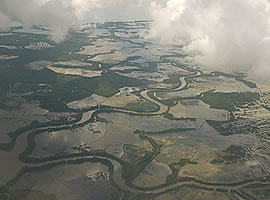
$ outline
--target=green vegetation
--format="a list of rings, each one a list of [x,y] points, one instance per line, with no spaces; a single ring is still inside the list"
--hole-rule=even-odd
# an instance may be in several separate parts
[[[151,152],[144,152],[143,157],[137,164],[132,166],[128,165],[124,165],[123,172],[123,176],[127,182],[128,185],[132,185],[131,183],[144,169],[156,156],[160,153],[161,145],[157,144],[157,142],[153,139],[147,136],[147,135],[156,134],[160,134],[178,132],[192,130],[194,129],[190,129],[180,128],[178,129],[170,129],[162,131],[152,132],[147,132],[139,130],[137,130],[133,133],[138,134],[139,134],[139,136],[142,140],[146,140],[152,145],[153,151]],[[196,162],[193,162],[186,159],[182,159],[177,163],[173,163],[172,166],[173,167],[177,165],[184,167],[187,164],[196,164]],[[134,157],[137,157],[137,155],[133,154]],[[183,180],[187,180],[184,177]]]
[[[257,85],[254,83],[244,79],[238,78],[235,79],[241,82],[251,88],[257,88]]]
[[[255,93],[248,92],[244,93],[207,93],[200,99],[211,106],[211,108],[224,109],[229,111],[233,111],[235,106],[242,106],[242,105],[250,103],[257,100],[260,97],[258,93]]]
[[[158,71],[158,66],[156,62],[148,62],[147,65],[148,63],[148,67],[146,67],[142,68],[143,71],[153,73]]]
[[[227,123],[226,121],[222,122],[216,121],[206,120],[207,123],[214,128],[221,134],[225,136],[236,134],[244,134],[257,133],[259,129],[254,123],[250,122],[244,122],[244,123],[239,125],[235,119],[233,118],[235,117],[231,117],[231,118]]]
[[[173,55],[163,55],[159,58],[164,62],[171,62],[171,59],[169,58],[183,58],[187,56],[183,54],[175,54]],[[183,46],[177,46],[181,48]]]
[[[70,69],[68,68],[73,68],[89,70],[100,70],[100,69],[97,65],[93,65],[91,66],[87,65],[89,63],[85,63],[86,65],[84,66],[78,66],[72,65],[74,66],[70,65],[59,64],[55,64],[51,65],[54,67],[63,68]]]
[[[158,99],[154,94],[155,93],[170,92],[177,91],[181,91],[179,90],[171,89],[167,89],[161,88],[159,89],[155,89],[148,92],[147,95],[153,99],[163,104],[169,106],[167,107],[171,107],[174,106],[177,102],[179,100],[184,99],[186,98],[180,97],[176,97],[168,99],[162,100]],[[192,81],[190,79],[186,79],[187,85],[183,88],[181,90],[184,90],[188,88],[188,84]]]
[[[109,167],[111,184],[115,184],[112,178],[113,166],[110,160],[118,161],[123,168],[122,175],[128,185],[135,189],[148,190],[164,187],[177,182],[194,181],[195,184],[184,184],[180,187],[203,188],[195,185],[196,182],[210,186],[219,185],[230,186],[237,185],[241,183],[224,184],[203,182],[187,177],[178,177],[179,171],[186,165],[197,164],[197,162],[186,159],[182,159],[169,165],[172,172],[167,178],[167,183],[149,188],[142,188],[132,185],[132,181],[154,160],[161,150],[161,146],[151,136],[195,130],[194,128],[174,128],[158,131],[135,130],[140,139],[151,144],[151,148],[147,149],[132,145],[125,145],[126,154],[123,160],[102,150],[84,151],[80,153],[58,154],[47,157],[30,157],[36,146],[35,136],[48,132],[74,129],[84,126],[94,121],[94,119],[103,120],[96,115],[103,112],[122,112],[123,109],[150,113],[141,113],[142,115],[151,116],[150,112],[158,111],[159,106],[147,100],[143,100],[139,92],[134,92],[141,100],[127,105],[123,108],[103,107],[96,107],[97,110],[90,119],[80,124],[75,123],[81,119],[82,115],[87,109],[75,111],[67,107],[66,103],[87,97],[94,93],[102,96],[109,97],[117,93],[119,89],[126,86],[143,88],[151,82],[122,76],[108,69],[114,66],[135,66],[140,65],[139,69],[125,70],[121,73],[127,73],[138,70],[148,72],[158,72],[157,62],[149,62],[145,65],[136,63],[140,56],[129,57],[125,60],[116,64],[102,64],[103,73],[101,77],[88,78],[77,76],[57,74],[47,69],[38,71],[27,69],[25,65],[38,60],[58,61],[77,60],[87,60],[87,56],[74,54],[83,45],[89,45],[89,39],[81,34],[71,32],[67,40],[60,44],[52,44],[57,47],[40,51],[25,50],[8,50],[0,47],[0,53],[8,55],[17,55],[21,58],[2,62],[0,66],[0,106],[7,109],[6,104],[9,92],[18,94],[31,93],[26,99],[40,102],[42,108],[57,112],[77,112],[76,120],[70,121],[65,118],[55,122],[45,123],[32,122],[30,125],[8,134],[11,138],[11,142],[6,144],[0,144],[0,150],[11,151],[15,145],[17,137],[23,133],[30,132],[27,138],[28,147],[18,156],[21,162],[39,165],[35,167],[25,167],[10,181],[0,190],[10,195],[0,194],[0,199],[6,200],[19,197],[24,198],[30,191],[25,190],[9,193],[9,189],[26,173],[36,173],[63,165],[81,164],[85,162],[99,162]],[[232,111],[237,106],[241,106],[252,103],[260,97],[257,93],[212,93],[208,92],[201,99],[212,107]],[[231,163],[238,162],[247,156],[244,148],[237,146],[232,146],[216,156],[212,163]],[[3,44],[19,46],[27,45],[31,42],[44,41],[51,43],[46,36],[27,34],[21,34],[17,36],[9,36],[4,39]],[[166,100],[160,100],[154,96],[154,92],[168,92],[177,90],[160,88],[153,90],[147,94],[157,101],[169,106],[174,106],[179,98],[173,98]],[[222,122],[208,121],[209,124],[226,134],[232,133],[233,125],[228,122]],[[175,63],[168,58],[173,57],[184,57],[184,55],[161,56],[161,61],[171,63],[190,72],[195,72],[199,70]],[[257,88],[256,84],[244,79],[244,75],[228,75],[220,73],[225,76],[230,76],[252,88]],[[162,83],[169,84],[180,84],[179,79],[184,75],[174,74]],[[76,66],[76,68],[91,69],[99,69],[99,63],[88,61],[94,66]],[[176,118],[167,111],[163,115],[166,119],[175,120],[185,120]],[[127,24],[120,22],[112,25],[127,30]],[[53,195],[38,194],[40,198],[49,199],[55,199]],[[114,30],[109,31],[113,34],[107,38],[121,40],[120,38],[114,35]],[[98,25],[104,28],[110,27],[110,22]],[[56,67],[70,68],[70,66],[56,64]],[[254,130],[245,124],[248,128],[247,134]],[[186,78],[187,84],[194,80]],[[204,190],[214,190],[210,187],[205,187]],[[138,44],[139,48],[144,48],[144,44]],[[128,113],[128,115],[139,115],[139,113]],[[221,192],[227,192],[227,190],[217,189]],[[131,195],[125,192],[124,197]],[[137,44],[130,40],[131,44]],[[265,109],[270,110],[266,105]],[[119,189],[116,183],[114,186]],[[19,38],[19,42],[15,41]]]
[[[223,125],[227,123],[228,122],[216,121],[210,120],[206,120],[207,123],[214,128],[216,128]]]
[[[182,167],[183,167],[189,164],[199,164],[195,161],[191,161],[188,159],[182,159],[178,162],[176,162],[169,165],[170,168],[172,172],[172,174],[167,177],[166,183],[174,183],[180,180],[184,181],[183,180],[183,178],[178,177],[178,174]]]
[[[76,60],[81,61],[82,59],[87,60],[87,56],[74,54],[76,52],[84,45],[89,45],[89,39],[84,35],[75,32],[71,32],[66,41],[59,44],[55,44],[44,35],[26,34],[19,34],[15,36],[2,36],[3,40],[1,44],[6,45],[21,46],[25,46],[35,42],[47,42],[55,46],[54,48],[44,49],[41,51],[36,51],[23,49],[11,50],[0,48],[0,53],[7,55],[18,55],[19,59],[9,60],[1,63],[0,72],[0,107],[6,107],[7,95],[9,92],[12,85],[19,85],[13,92],[18,94],[22,94],[32,92],[31,96],[24,96],[29,100],[39,101],[42,108],[58,112],[65,112],[69,110],[64,104],[87,97],[94,93],[107,97],[109,97],[117,93],[119,89],[125,86],[141,86],[146,85],[148,81],[134,79],[132,78],[120,76],[119,74],[109,71],[107,73],[103,73],[101,77],[86,78],[78,76],[66,75],[58,74],[48,69],[45,69],[38,71],[25,68],[24,66],[36,61],[44,60],[49,61],[63,61]],[[156,63],[149,63],[149,69],[154,70]],[[98,63],[91,63],[94,69],[98,69]],[[125,63],[135,59],[138,57],[129,57]],[[69,68],[69,66],[58,65],[56,66]]]
[[[87,36],[74,32],[70,32],[70,34],[64,42],[57,44],[50,40],[47,35],[27,34],[20,34],[5,36],[1,37],[1,45],[22,46],[26,46],[31,43],[40,42],[46,42],[55,46],[54,48],[44,49],[41,51],[36,51],[24,49],[22,50],[18,49],[14,50],[9,50],[0,48],[0,53],[8,55],[17,55],[21,57],[16,60],[21,62],[21,66],[38,60],[48,60],[52,61],[59,60],[63,61],[70,60],[77,60],[86,59],[88,56],[74,54],[76,52],[83,46],[89,44]],[[9,63],[14,61],[10,60]],[[71,52],[72,54],[68,54]]]
[[[258,183],[254,183],[256,184],[249,185],[244,188],[247,189],[252,189],[254,191],[260,191],[260,193],[266,197],[270,197],[270,190],[266,189],[262,189],[260,188],[267,187],[270,185],[268,184],[267,186],[263,184]],[[262,179],[261,181],[263,181]]]
[[[166,84],[171,84],[175,83],[179,84],[180,83],[180,85],[178,87],[181,85],[180,80],[179,79],[184,76],[181,74],[173,74],[169,76],[169,79],[164,80],[163,83]]]
[[[40,128],[49,127],[47,126],[55,127],[53,126],[67,125],[75,123],[81,120],[82,116],[82,112],[78,112],[78,113],[76,116],[75,120],[69,121],[67,121],[67,118],[63,117],[59,120],[55,121],[51,121],[46,123],[39,123],[38,121],[34,121],[30,124],[24,127],[18,129],[12,132],[8,133],[8,135],[11,139],[9,143],[0,143],[0,150],[9,151],[11,151],[14,147],[16,143],[17,137],[26,132],[29,131]]]
[[[139,112],[154,112],[159,110],[160,109],[159,106],[147,100],[139,100],[139,101],[128,103],[124,108],[128,110]]]
[[[149,91],[147,94],[148,96],[157,101],[165,105],[170,106],[170,107],[175,105],[175,102],[180,98],[173,98],[165,100],[161,100],[154,96],[154,94],[155,92],[159,92],[161,91]]]
[[[147,81],[139,80],[138,80],[134,78],[126,77],[122,76],[110,71],[107,71],[109,72],[103,74],[102,77],[96,77],[92,79],[90,79],[88,87],[92,88],[92,89],[94,92],[95,93],[108,97],[113,95],[119,91],[118,89],[119,89],[126,86],[127,87],[131,87],[142,86],[148,83]],[[99,93],[100,89],[104,90],[106,92],[102,93],[103,92]],[[110,92],[109,89],[112,89],[113,91],[114,92]],[[97,88],[91,85],[92,84],[98,87]],[[101,89],[104,88],[106,89]]]
[[[245,75],[241,73],[227,74],[223,72],[219,72],[215,71],[217,72],[212,72],[211,75],[217,76],[221,76],[233,78],[238,81],[241,82],[251,88],[257,88],[257,85],[254,83],[243,78],[245,78]]]
[[[261,105],[263,108],[269,111],[270,111],[270,107],[265,105]]]
[[[0,199],[3,200],[8,200],[8,195],[6,194],[0,194]]]
[[[42,200],[57,200],[56,196],[52,194],[49,194],[47,195],[40,191],[24,190],[15,190],[17,191],[13,191],[8,193],[9,197],[9,200],[16,200],[20,199],[25,200],[29,198],[29,196],[34,196],[39,199]],[[0,198],[1,200],[1,195]]]
[[[84,162],[100,163],[107,166],[109,169],[110,177],[113,173],[113,171],[114,167],[111,162],[105,159],[97,158],[96,157],[90,158],[81,158],[73,159],[76,158],[77,157],[72,157],[74,158],[70,160],[64,161],[57,161],[39,166],[33,167],[26,166],[20,170],[18,174],[12,179],[5,184],[4,186],[0,187],[0,191],[1,193],[8,192],[10,188],[11,187],[17,183],[24,174],[29,173],[36,173],[44,171],[51,169],[55,167],[62,166],[70,164],[76,165],[86,163]],[[115,188],[118,188],[118,186],[116,186],[112,178],[110,180],[112,184],[113,185],[117,187]]]
[[[95,93],[102,96],[106,97],[110,97],[117,93],[119,90],[117,88],[113,88],[110,84],[111,83],[104,82],[106,83],[99,82],[98,84],[98,88],[93,92]]]
[[[239,162],[240,160],[244,158],[248,155],[246,151],[245,151],[243,147],[239,146],[233,146],[235,145],[231,146],[227,149],[221,153],[216,154],[216,156],[211,162],[211,163],[216,164],[233,163]]]
[[[172,114],[167,111],[166,112],[162,114],[164,118],[171,120],[187,120],[194,121],[197,119],[193,118],[176,118],[172,115],[174,114]]]
[[[113,72],[104,73],[102,77],[87,78],[76,76],[57,74],[47,69],[39,71],[30,70],[22,67],[10,67],[12,68],[5,67],[4,69],[0,69],[0,79],[3,84],[1,84],[0,91],[3,95],[0,100],[0,104],[5,102],[7,93],[8,93],[10,86],[16,83],[21,83],[15,92],[20,93],[34,92],[29,96],[24,97],[30,100],[40,101],[41,107],[53,111],[68,111],[68,109],[65,105],[65,102],[70,102],[87,97],[94,93],[107,97],[109,97],[117,93],[119,89],[125,86],[140,86],[146,84],[146,81],[139,81],[139,80],[121,76]],[[41,84],[46,86],[40,86]]]
[[[164,118],[171,120],[175,120],[176,118],[172,115],[174,114],[172,114],[167,111],[168,112],[163,113]]]
[[[192,130],[195,130],[195,128],[173,128],[169,129],[160,131],[149,131],[137,130],[133,133],[137,134],[152,135],[159,135],[164,134],[175,133],[184,132]]]
[[[128,164],[133,165],[139,164],[138,163],[139,161],[143,159],[146,154],[150,152],[147,149],[138,147],[138,146],[126,144],[125,146],[124,144],[124,147],[126,151],[126,155],[125,160]]]
[[[172,99],[160,100],[161,103],[170,107],[172,107],[172,106],[176,105],[178,99],[179,100],[182,98],[170,98]]]
[[[122,175],[128,185],[132,185],[131,183],[145,168],[160,152],[161,146],[153,139],[141,133],[136,133],[139,134],[140,139],[145,140],[147,140],[152,146],[152,151],[150,152],[145,153],[145,154],[141,160],[135,165],[131,165],[127,164],[123,165],[123,170]]]

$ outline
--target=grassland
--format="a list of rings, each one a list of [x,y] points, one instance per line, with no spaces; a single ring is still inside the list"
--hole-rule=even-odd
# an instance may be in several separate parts
[[[197,162],[195,161],[191,161],[188,159],[182,159],[178,162],[175,162],[169,165],[170,168],[172,172],[172,174],[167,177],[166,183],[172,183],[176,182],[181,179],[178,176],[179,172],[181,169],[183,167],[189,164],[197,164]]]
[[[216,76],[223,76],[233,78],[238,81],[241,82],[251,88],[257,88],[257,85],[254,83],[243,78],[245,78],[245,75],[241,73],[233,74],[229,74],[222,72],[221,72],[216,71],[211,73],[212,75],[214,74]]]
[[[87,45],[89,42],[88,38],[84,35],[73,32],[71,32],[67,40],[59,44],[55,44],[44,35],[25,34],[21,34],[14,36],[3,36],[3,40],[0,42],[4,45],[25,46],[32,42],[40,41],[47,42],[55,46],[54,48],[46,49],[41,51],[23,50],[22,49],[8,50],[0,47],[0,53],[8,55],[19,55],[18,59],[0,62],[0,78],[1,82],[0,87],[0,106],[5,108],[5,104],[8,98],[7,96],[10,91],[10,86],[18,82],[20,85],[15,92],[21,94],[31,92],[33,92],[31,96],[25,97],[30,100],[40,101],[41,107],[53,111],[67,111],[66,103],[82,99],[89,96],[94,93],[106,97],[110,97],[117,93],[119,89],[125,86],[141,86],[147,84],[147,81],[124,77],[110,71],[103,73],[101,77],[86,78],[72,75],[68,75],[56,74],[48,69],[44,69],[39,71],[31,70],[24,67],[26,65],[32,62],[45,60],[54,62],[76,60],[81,61],[82,59],[87,60],[87,56],[74,54],[76,52],[84,45]],[[40,84],[46,84],[50,86],[50,89],[39,88]],[[155,71],[156,64],[149,64],[149,70]],[[93,69],[98,69],[98,63],[91,63]],[[129,58],[124,62],[128,62],[135,58]],[[68,68],[70,66],[63,66]]]
[[[147,82],[135,79],[124,77],[112,72],[105,73],[102,77],[86,78],[77,76],[57,74],[47,69],[36,71],[30,70],[23,67],[5,67],[4,69],[0,69],[1,91],[1,97],[0,102],[3,106],[6,101],[10,86],[15,83],[20,83],[20,85],[16,92],[21,94],[29,92],[33,92],[30,96],[24,97],[30,100],[35,100],[40,101],[41,107],[53,111],[67,111],[66,103],[82,99],[87,97],[94,93],[102,96],[109,97],[119,92],[119,89],[125,86],[140,86],[145,84]],[[38,86],[41,84],[46,84],[50,86],[50,89],[43,90]]]
[[[222,109],[228,110],[229,111],[233,111],[235,108],[235,106],[242,106],[246,104],[250,103],[259,99],[259,94],[257,93],[245,92],[247,93],[206,93],[202,98],[201,96],[201,100],[210,105],[211,108]]]
[[[76,60],[87,59],[85,56],[74,54],[82,44],[87,45],[86,38],[79,34],[71,33],[71,37],[62,44],[54,44],[56,48],[46,49],[41,52],[35,52],[28,50],[21,51],[17,50],[6,50],[0,47],[0,53],[10,54],[17,53],[21,58],[0,63],[0,92],[5,95],[0,97],[0,106],[5,104],[8,97],[8,93],[13,92],[19,94],[32,92],[30,96],[25,96],[26,99],[40,102],[41,107],[53,111],[75,111],[66,107],[66,103],[82,99],[89,96],[94,93],[106,97],[110,97],[117,93],[120,88],[127,86],[134,87],[146,86],[150,82],[121,76],[118,74],[109,70],[115,64],[106,64],[102,65],[103,73],[101,77],[88,78],[77,76],[57,74],[47,69],[37,71],[24,68],[24,65],[36,60],[41,60],[62,61],[74,59]],[[13,132],[9,134],[12,141],[8,144],[0,144],[0,149],[9,151],[14,147],[17,137],[28,130],[30,133],[27,138],[28,146],[19,156],[20,161],[25,163],[38,164],[38,167],[26,167],[22,169],[16,177],[7,183],[7,187],[13,185],[26,173],[38,172],[62,165],[71,164],[80,164],[84,162],[99,162],[109,167],[110,174],[113,174],[113,165],[107,158],[119,162],[123,168],[122,176],[125,180],[127,185],[136,189],[132,182],[158,155],[162,153],[162,145],[168,145],[155,138],[164,136],[163,134],[177,133],[186,131],[195,130],[194,128],[175,128],[158,131],[152,131],[136,130],[135,132],[141,140],[149,145],[149,148],[143,148],[133,145],[125,145],[126,151],[126,159],[121,159],[103,150],[66,154],[58,154],[48,157],[30,157],[37,144],[35,140],[36,136],[45,132],[53,132],[63,130],[74,130],[79,127],[82,127],[99,119],[96,114],[104,112],[123,112],[123,109],[133,110],[139,112],[154,112],[158,110],[158,106],[151,102],[142,100],[127,104],[121,111],[114,107],[97,106],[98,111],[95,112],[90,119],[80,124],[76,123],[82,116],[82,110],[77,112],[77,119],[67,124],[68,119],[63,119],[59,121],[46,124],[42,124],[35,122],[26,127]],[[206,93],[201,99],[213,108],[224,109],[231,111],[235,110],[235,106],[243,106],[246,104],[251,103],[259,98],[258,93]],[[180,177],[179,173],[184,172],[186,167],[196,167],[201,171],[209,166],[187,159],[180,159],[188,156],[179,156],[178,158],[168,161],[172,174],[168,176],[166,184],[155,186],[161,188],[177,182],[194,181],[194,183],[205,184],[209,186],[214,186],[220,184],[198,181],[192,177]],[[241,158],[246,156],[245,152],[242,147],[232,146],[217,156],[213,163],[230,162],[238,162]],[[20,40],[23,40],[22,45],[26,45],[33,41],[40,40],[47,41],[46,36],[37,36],[29,37],[20,36]],[[141,71],[150,72],[154,72],[158,71],[157,62],[148,62],[147,67],[143,67]],[[179,83],[179,79],[182,75],[174,74],[162,83],[168,84],[171,83]],[[129,64],[140,57],[129,57],[120,63],[121,65]],[[178,99],[176,98],[165,100],[162,103],[172,107]],[[256,85],[239,76],[239,80],[250,87],[255,89]],[[175,118],[170,113],[166,112],[162,116],[171,120],[184,120]],[[23,197],[27,195],[28,191],[19,191],[13,195]],[[91,159],[87,158],[83,159],[84,156],[97,156],[104,157],[104,159],[94,158]],[[153,95],[154,91],[147,93],[151,98],[161,102]],[[91,62],[95,70],[99,68],[98,62]],[[196,188],[200,186],[189,184],[184,187]],[[54,199],[54,196],[43,196],[43,194],[38,194],[44,198]],[[220,122],[211,121],[209,124],[221,125]],[[155,189],[155,188],[139,188],[141,191]],[[16,47],[16,42],[12,41],[11,37],[7,43],[14,44]],[[3,192],[0,198],[9,199]],[[170,56],[165,56],[160,59],[166,61]],[[58,67],[70,68],[70,66],[62,65],[58,65]],[[6,188],[0,188],[0,192],[2,191],[7,192]],[[151,113],[140,113],[150,117]],[[141,98],[139,91],[134,93]],[[137,113],[129,113],[129,115],[137,115]],[[39,165],[48,162],[52,164]],[[189,71],[196,71],[192,67]],[[227,190],[219,190],[222,192],[227,192]],[[106,22],[103,26],[109,26]],[[178,57],[184,57],[184,55],[178,55]],[[163,89],[155,89],[159,92]],[[197,140],[196,143],[204,143]],[[173,154],[177,150],[173,148]],[[214,187],[206,190],[214,190]],[[11,87],[14,85],[19,85],[16,87]],[[197,154],[192,159],[196,159]],[[231,184],[221,184],[225,186]],[[91,67],[89,66],[80,66],[81,67]],[[118,25],[123,26],[120,22]],[[181,148],[178,152],[183,151]],[[132,65],[136,65],[135,61]],[[111,178],[111,182],[115,181]],[[39,85],[46,85],[45,87]]]
[[[233,146],[235,145],[231,146],[227,149],[225,150],[221,153],[217,154],[215,158],[211,161],[211,163],[216,164],[233,163],[239,162],[239,161],[247,156],[247,154],[243,147],[239,146]]]
[[[154,112],[159,110],[159,107],[153,103],[147,100],[143,101],[139,101],[128,103],[124,108],[128,110],[139,112]]]
[[[184,76],[180,74],[173,74],[169,76],[169,79],[164,80],[163,83],[166,84],[170,84],[175,83],[180,84],[180,83],[179,79]]]
[[[192,130],[196,130],[193,128],[171,128],[173,129],[169,129],[160,131],[154,131],[153,132],[151,131],[137,130],[133,133],[137,134],[150,135],[159,135],[164,134],[175,133],[188,131]]]

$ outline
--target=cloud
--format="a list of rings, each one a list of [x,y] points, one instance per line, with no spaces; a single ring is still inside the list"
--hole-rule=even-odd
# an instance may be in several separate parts
[[[8,17],[0,12],[0,31],[8,31],[10,27],[11,21]]]
[[[270,79],[270,73],[270,5],[268,0],[206,0],[169,0],[165,6],[162,6],[158,3],[152,2],[150,8],[151,16],[154,21],[149,34],[149,37],[158,39],[162,42],[169,43],[184,43],[186,52],[191,53],[200,51],[199,55],[195,56],[195,61],[206,66],[214,68],[229,68],[237,70],[246,70],[252,76],[259,78]]]
[[[26,27],[30,27],[34,25],[43,25],[47,26],[51,28],[53,33],[52,38],[55,42],[60,42],[64,40],[69,28],[79,26],[80,22],[88,15],[90,10],[94,8],[113,8],[120,7],[137,6],[148,0],[0,0],[0,31],[4,31],[8,30],[13,22],[19,23]]]
[[[0,5],[0,27],[5,27],[5,29],[9,26],[11,26],[11,22],[16,22],[21,24],[26,27],[30,27],[34,25],[43,25],[47,26],[51,28],[53,33],[52,39],[58,42],[63,41],[67,32],[69,28],[78,23],[78,18],[75,13],[77,13],[72,4],[72,1],[68,0],[22,0],[1,0]],[[8,20],[4,25],[4,19]]]
[[[101,13],[103,8],[108,11],[111,8],[149,8],[151,18],[154,20],[150,31],[147,37],[158,39],[163,43],[184,44],[185,46],[184,50],[189,53],[195,55],[195,62],[211,68],[229,68],[237,70],[246,70],[252,77],[270,79],[270,6],[268,0],[176,0],[67,0],[0,0],[0,31],[7,31],[14,22],[20,23],[26,27],[30,27],[34,25],[44,25],[50,27],[53,33],[52,38],[55,42],[60,42],[64,40],[70,28],[79,26],[81,21],[86,18],[99,19],[91,16],[91,10],[99,8]]]

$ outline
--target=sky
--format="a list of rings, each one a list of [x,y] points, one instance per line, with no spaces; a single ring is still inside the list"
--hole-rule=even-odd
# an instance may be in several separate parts
[[[35,25],[44,25],[50,27],[53,32],[53,41],[60,42],[64,40],[68,30],[73,27],[77,27],[83,22],[123,21],[130,20],[146,19],[153,20],[151,29],[145,37],[157,40],[161,43],[184,44],[186,52],[193,55],[196,63],[212,68],[231,69],[247,71],[251,77],[268,80],[270,77],[270,6],[269,0],[0,0],[0,31],[7,31],[13,23],[18,23],[28,27]]]

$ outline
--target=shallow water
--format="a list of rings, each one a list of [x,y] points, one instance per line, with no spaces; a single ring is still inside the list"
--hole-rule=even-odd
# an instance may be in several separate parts
[[[47,30],[37,29],[17,29],[19,30],[14,30],[11,32],[18,33],[28,33],[32,34],[47,35],[51,35],[51,32]]]
[[[200,100],[183,100],[178,102],[178,104],[174,106],[170,109],[170,113],[172,113],[175,117],[180,118],[182,117],[187,118],[194,118],[207,120],[222,121],[227,121],[229,118],[229,112],[225,110],[220,109],[216,109],[210,108],[211,107]]]
[[[147,187],[154,186],[166,183],[167,176],[171,174],[172,173],[168,165],[155,161],[150,162],[147,166],[139,176],[132,182],[136,185],[142,187]]]
[[[124,124],[130,128],[134,130],[139,129],[139,130],[152,131],[158,131],[175,128],[192,128],[195,126],[194,125],[191,121],[187,120],[180,121],[178,120],[170,120],[165,118],[161,116],[134,116],[126,114],[120,113],[101,113],[103,114],[99,114],[99,116],[108,120],[109,121],[114,121],[115,123]]]
[[[108,172],[108,168],[102,164],[96,163],[84,163],[86,164],[75,165],[59,166],[43,172],[35,173],[28,173],[24,174],[20,180],[12,187],[12,191],[19,190],[25,190],[40,191],[46,194],[54,194],[58,200],[66,200],[89,199],[93,200],[100,199],[110,199],[117,197],[117,190],[111,186],[109,180],[103,180],[101,179],[94,182],[87,177],[98,172]]]

